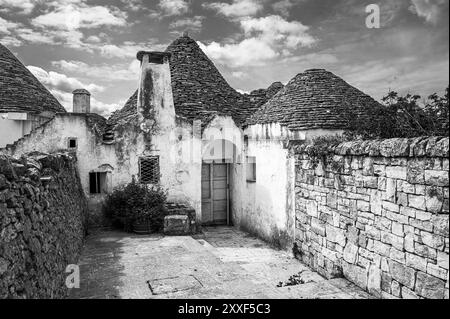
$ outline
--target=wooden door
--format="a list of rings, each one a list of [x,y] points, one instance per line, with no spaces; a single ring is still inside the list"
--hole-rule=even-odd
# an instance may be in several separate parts
[[[228,223],[229,200],[228,177],[228,164],[202,164],[202,220],[203,224],[223,225]]]

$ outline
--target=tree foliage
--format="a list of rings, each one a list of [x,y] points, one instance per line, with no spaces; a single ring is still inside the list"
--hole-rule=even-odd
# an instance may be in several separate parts
[[[116,226],[122,227],[127,231],[131,231],[133,222],[150,222],[154,231],[158,231],[162,228],[164,217],[166,213],[166,205],[167,196],[165,191],[159,187],[155,186],[149,186],[137,183],[134,180],[126,186],[117,187],[107,198],[105,202],[104,209],[106,216],[109,217]]]
[[[401,96],[396,92],[391,92],[382,99],[383,104],[376,105],[362,112],[356,110],[350,105],[344,105],[341,113],[348,125],[349,130],[345,133],[350,139],[360,138],[364,139],[383,138],[413,137],[424,136],[448,136],[449,132],[449,87],[443,97],[436,94],[430,95],[426,101],[422,101],[420,96],[408,94],[405,96]]]

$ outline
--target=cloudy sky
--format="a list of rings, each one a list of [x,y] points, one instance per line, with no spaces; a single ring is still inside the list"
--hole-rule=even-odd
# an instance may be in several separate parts
[[[185,30],[195,39],[234,88],[245,92],[269,86],[274,81],[287,82],[298,73],[310,68],[326,68],[379,100],[390,89],[405,93],[409,92],[426,96],[435,92],[442,93],[448,84],[449,70],[449,0],[235,0],[115,0],[111,1],[91,0],[0,0],[0,42],[8,47],[49,89],[67,109],[71,110],[71,91],[82,86],[92,92],[94,111],[105,115],[122,106],[137,87],[139,65],[135,58],[138,50],[163,50]],[[366,28],[366,5],[377,3],[381,10],[381,29]]]

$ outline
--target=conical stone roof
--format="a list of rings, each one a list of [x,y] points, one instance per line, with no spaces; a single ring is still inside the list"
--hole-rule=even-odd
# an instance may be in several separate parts
[[[198,119],[208,121],[213,115],[231,115],[238,125],[243,124],[250,116],[256,112],[263,103],[261,103],[261,97],[255,98],[251,95],[245,94],[241,94],[232,88],[223,77],[212,62],[193,39],[187,36],[184,36],[177,39],[168,47],[166,51],[171,53],[170,63],[173,95],[176,114],[191,120]],[[137,91],[129,99],[124,108],[114,113],[109,119],[109,123],[113,124],[136,114]],[[268,99],[264,94],[263,100],[264,104]]]
[[[67,112],[57,100],[39,81],[6,47],[0,44],[0,112],[16,112],[39,113],[46,111],[55,112]]]
[[[323,129],[347,129],[345,117],[342,116],[347,108],[351,108],[353,114],[357,114],[363,117],[367,115],[369,121],[370,119],[367,110],[374,106],[379,105],[377,101],[352,86],[339,77],[328,71],[321,69],[312,69],[299,74],[295,77],[282,89],[258,110],[250,119],[247,123],[248,125],[259,124],[279,123],[284,126],[292,130]]]

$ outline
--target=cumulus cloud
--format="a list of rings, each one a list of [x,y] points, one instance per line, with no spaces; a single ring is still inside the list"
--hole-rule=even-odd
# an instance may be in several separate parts
[[[159,5],[159,6],[166,15],[171,16],[181,15],[185,14],[189,11],[189,7],[190,5],[188,1],[184,0],[160,0]]]
[[[51,71],[49,72],[39,67],[33,66],[26,67],[37,77],[40,82],[44,84],[47,88],[58,100],[66,109],[68,111],[72,111],[73,107],[73,96],[72,94],[73,90],[80,88],[85,88],[93,94],[91,97],[91,112],[107,117],[114,111],[118,109],[123,103],[115,104],[111,104],[100,101],[95,98],[95,93],[104,91],[104,87],[93,84],[85,84],[75,78],[66,76],[67,75]],[[81,67],[87,67],[87,65],[81,62],[71,61],[67,61],[61,62],[60,65],[64,65],[68,69],[76,68],[77,65]]]
[[[295,4],[291,1],[293,0],[280,0],[282,1],[275,2],[272,6],[275,12],[279,13],[284,16],[289,16],[290,14],[290,10],[294,5]]]
[[[84,88],[89,91],[96,92],[102,92],[105,88],[101,86],[94,84],[85,84],[81,82],[76,78],[68,77],[67,75],[51,71],[49,72],[39,67],[33,66],[27,66],[28,69],[35,75],[38,80],[42,83],[50,90],[56,90],[71,93],[74,89]]]
[[[128,64],[114,64],[90,65],[81,61],[72,61],[60,60],[58,61],[53,61],[51,65],[62,71],[82,76],[88,74],[90,78],[95,78],[100,80],[112,82],[115,81],[137,81],[139,77],[140,63],[137,59]]]
[[[263,10],[263,5],[261,0],[233,0],[232,4],[228,3],[220,2],[207,3],[203,4],[203,7],[214,10],[220,14],[231,18],[235,18],[249,16],[254,16]]]
[[[126,25],[127,14],[114,7],[96,6],[89,6],[81,2],[60,5],[59,2],[54,9],[44,14],[32,19],[32,24],[41,27],[53,27],[58,29],[71,30],[76,30],[80,28],[94,28],[102,26],[122,26]]]
[[[412,12],[425,19],[429,23],[435,25],[438,23],[443,13],[448,12],[448,0],[411,0],[412,2],[410,9]]]
[[[17,13],[24,14],[30,14],[33,10],[34,9],[36,4],[41,1],[33,0],[0,0],[0,12],[7,12],[16,11]]]
[[[20,24],[9,21],[8,21],[0,17],[0,34],[4,34],[8,35],[11,34],[11,31],[20,26],[18,25]]]
[[[169,28],[173,30],[186,30],[192,32],[200,32],[202,28],[204,17],[202,16],[194,16],[196,17],[182,19],[174,21],[169,25]]]
[[[208,44],[199,43],[202,49],[212,58],[221,63],[236,67],[252,65],[259,65],[273,59],[292,55],[293,51],[301,47],[310,47],[316,42],[315,38],[308,34],[308,27],[297,21],[288,22],[280,16],[273,15],[261,18],[248,18],[240,21],[240,26],[246,38],[239,42],[222,44],[215,42]]]
[[[143,43],[138,43],[130,41],[127,41],[122,44],[118,45],[114,44],[98,44],[94,46],[90,46],[92,49],[97,51],[104,56],[110,58],[135,58],[137,53],[142,50],[148,49],[150,45],[153,50],[162,50],[166,47],[163,45],[157,44],[150,41]]]

